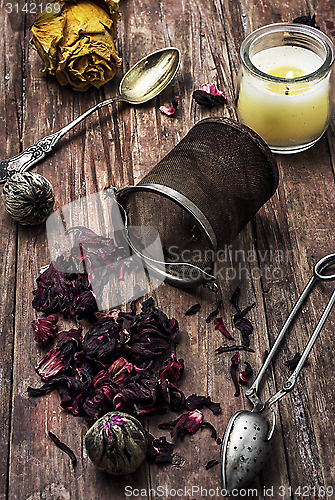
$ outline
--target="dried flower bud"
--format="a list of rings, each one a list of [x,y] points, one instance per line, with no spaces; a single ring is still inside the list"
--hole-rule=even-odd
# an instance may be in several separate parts
[[[172,103],[172,107],[168,107],[164,106],[164,105],[159,108],[162,113],[168,116],[174,116],[177,108],[178,106],[178,100],[176,99],[174,99]]]
[[[50,182],[40,174],[27,172],[13,174],[7,181],[3,189],[2,197],[7,211],[11,217],[23,225],[37,225],[41,223],[52,213],[55,200],[53,188]]]
[[[217,89],[216,85],[212,83],[205,84],[200,90],[195,90],[193,93],[193,97],[196,102],[200,105],[208,106],[211,107],[219,105],[223,105],[227,103],[227,100],[223,93]]]

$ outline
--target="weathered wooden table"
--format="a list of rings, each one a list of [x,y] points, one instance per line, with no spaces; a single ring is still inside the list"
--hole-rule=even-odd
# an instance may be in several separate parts
[[[114,79],[99,90],[78,93],[59,85],[56,79],[40,72],[42,61],[29,44],[31,16],[15,8],[10,15],[5,1],[1,4],[0,83],[1,159],[11,157],[37,140],[59,129],[97,102],[116,93],[121,76],[138,60],[152,51],[165,46],[177,46],[181,52],[180,69],[172,84],[155,100],[138,107],[120,103],[101,109],[63,138],[56,150],[33,169],[49,179],[55,189],[56,209],[82,196],[94,193],[111,184],[119,188],[137,183],[201,118],[220,115],[234,118],[234,83],[239,64],[239,47],[244,37],[259,26],[282,21],[292,22],[295,17],[316,12],[317,24],[331,37],[331,27],[335,20],[334,3],[329,1],[261,2],[254,0],[203,0],[175,2],[164,0],[120,1],[121,18],[117,43],[123,62]],[[205,469],[208,460],[219,458],[220,448],[207,429],[175,440],[175,462],[167,465],[143,464],[134,474],[119,478],[97,471],[88,458],[82,442],[88,425],[60,408],[56,391],[40,398],[28,398],[27,387],[41,385],[34,368],[46,350],[36,345],[31,322],[41,315],[32,308],[32,292],[41,267],[50,262],[45,224],[35,227],[18,226],[8,215],[1,202],[1,286],[0,323],[1,466],[0,499],[23,500],[156,498],[220,498],[220,465]],[[256,304],[248,315],[254,327],[251,344],[256,353],[241,353],[241,364],[249,360],[256,374],[261,366],[264,352],[273,342],[294,303],[311,275],[314,265],[319,258],[334,251],[334,153],[335,135],[333,122],[325,135],[311,150],[295,155],[277,156],[280,177],[277,191],[232,244],[227,266],[236,271],[221,281],[225,325],[239,340],[239,333],[232,325],[233,309],[229,300],[236,287],[241,287],[241,305]],[[275,406],[277,418],[273,450],[263,471],[241,498],[334,498],[335,399],[334,380],[335,313],[332,312],[292,393]],[[167,315],[180,321],[180,337],[175,349],[177,357],[185,359],[185,372],[178,385],[187,394],[210,395],[213,401],[221,403],[222,412],[218,416],[205,409],[205,416],[222,436],[230,418],[237,410],[250,407],[245,397],[234,397],[235,390],[229,374],[231,353],[215,354],[215,350],[223,343],[222,335],[204,320],[216,304],[216,296],[201,287],[186,291],[163,284],[154,292],[155,301]],[[333,285],[318,284],[275,359],[262,388],[263,400],[283,384],[290,372],[283,362],[302,350],[326,303]],[[207,82],[215,82],[228,98],[228,106],[208,109],[195,104],[191,93]],[[50,429],[77,454],[78,464],[74,470],[68,458],[47,436]],[[165,435],[170,440],[169,432],[156,428],[159,421],[176,419],[175,413],[143,419],[143,424],[156,436]],[[171,118],[160,113],[159,105],[169,105],[177,96],[179,104],[176,116]],[[201,310],[195,316],[185,317],[184,312],[195,303],[201,303]],[[61,319],[61,326],[67,328],[72,323]]]

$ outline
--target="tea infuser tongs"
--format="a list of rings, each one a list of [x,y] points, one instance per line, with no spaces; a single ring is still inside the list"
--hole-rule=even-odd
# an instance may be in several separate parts
[[[295,384],[298,376],[335,302],[335,290],[334,290],[326,307],[305,348],[295,369],[281,389],[263,404],[258,395],[260,383],[277,350],[280,343],[288,329],[291,325],[299,309],[310,293],[316,281],[328,281],[335,280],[335,274],[325,274],[326,270],[335,264],[335,253],[326,256],[319,260],[315,266],[313,275],[300,296],[283,326],[252,386],[245,392],[245,396],[254,405],[251,411],[243,410],[235,413],[228,424],[222,443],[221,454],[222,487],[229,494],[235,489],[240,489],[251,481],[260,471],[264,465],[272,443],[271,441],[276,421],[275,414],[271,407],[274,403],[291,391]]]

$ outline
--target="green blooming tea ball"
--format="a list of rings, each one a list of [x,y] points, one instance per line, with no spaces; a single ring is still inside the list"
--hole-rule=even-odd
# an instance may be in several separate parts
[[[35,173],[24,172],[13,174],[7,181],[3,190],[2,197],[7,211],[11,217],[23,225],[37,225],[41,223],[52,213],[54,205],[55,199],[53,188],[51,184],[46,178],[39,174]]]
[[[113,475],[124,475],[134,472],[139,466],[145,458],[147,446],[147,441],[144,429],[140,422],[132,416],[122,412],[110,412],[99,419],[87,432],[85,438],[85,444],[89,457],[97,468]]]

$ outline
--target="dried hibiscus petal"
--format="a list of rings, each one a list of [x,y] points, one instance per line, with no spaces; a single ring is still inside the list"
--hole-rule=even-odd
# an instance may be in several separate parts
[[[293,372],[299,362],[301,358],[301,355],[298,351],[293,358],[283,363]]]
[[[73,279],[73,275],[56,270],[53,264],[51,263],[36,280],[37,285],[37,289],[33,291],[34,297],[32,304],[35,309],[46,314],[55,313],[59,311],[65,314],[65,316],[69,314],[69,306],[74,297]]]
[[[199,410],[195,410],[191,412],[185,413],[175,420],[158,424],[158,428],[163,429],[171,429],[171,437],[174,437],[178,432],[181,437],[187,433],[193,434],[199,430],[203,421],[203,414]]]
[[[176,356],[172,353],[169,359],[164,361],[159,372],[159,379],[167,379],[168,381],[173,383],[179,380],[183,373],[184,369],[184,360],[182,359],[177,360]]]
[[[211,397],[210,396],[204,397],[206,396],[198,396],[194,394],[190,396],[185,400],[185,407],[189,410],[191,411],[196,409],[200,410],[204,407],[208,407],[214,414],[219,414],[221,411],[220,403],[215,403],[211,401]]]
[[[208,470],[214,466],[220,463],[219,462],[217,459],[213,459],[208,462],[207,463],[205,467],[207,471]]]
[[[120,357],[109,367],[106,373],[108,377],[114,381],[119,387],[123,387],[127,384],[130,379],[133,368],[133,364],[128,362],[127,360],[122,357]]]
[[[172,453],[174,449],[174,445],[166,440],[165,435],[159,438],[155,438],[154,436],[147,432],[147,440],[148,444],[147,449],[147,456],[149,460],[155,463],[172,463]]]
[[[48,341],[56,336],[58,328],[57,324],[58,320],[58,316],[56,314],[52,314],[44,318],[40,318],[37,320],[32,321],[32,325],[34,329],[36,334],[35,341],[39,343],[47,343]]]
[[[234,356],[231,359],[231,363],[230,372],[233,382],[235,386],[236,391],[234,395],[236,397],[238,397],[240,394],[240,388],[238,382],[236,373],[238,365],[239,355],[240,357],[240,352],[236,352]]]
[[[217,306],[215,310],[210,313],[206,319],[206,323],[210,323],[211,319],[218,315],[222,302],[223,301],[219,300]]]
[[[209,422],[205,421],[201,423],[201,429],[207,427],[211,429],[211,437],[216,440],[217,438],[217,432],[213,425]]]
[[[249,362],[245,362],[246,367],[244,371],[240,372],[239,376],[240,382],[245,383],[247,384],[253,373],[253,371]]]
[[[63,371],[65,371],[72,367],[75,352],[81,348],[81,338],[82,326],[77,329],[72,329],[68,331],[63,331],[58,334],[58,339],[56,347],[48,352],[40,361],[36,367],[36,371],[44,382]]]
[[[293,23],[304,24],[312,27],[316,27],[316,15],[314,12],[313,16],[307,15],[298,17],[293,20]]]
[[[74,468],[77,464],[77,460],[75,455],[73,451],[65,444],[60,441],[58,437],[57,437],[50,431],[48,432],[49,436],[56,445],[70,457],[73,466]]]
[[[205,84],[200,90],[195,90],[193,93],[193,98],[197,103],[197,104],[211,107],[219,105],[223,105],[227,103],[227,100],[223,93],[217,89],[216,85],[212,83]]]
[[[244,345],[237,345],[233,346],[221,346],[215,350],[216,354],[221,354],[225,352],[229,352],[242,350],[254,353],[256,351],[253,349]]]
[[[172,116],[175,115],[177,107],[178,107],[178,99],[174,99],[172,103],[172,107],[160,106],[160,108],[159,108],[162,113],[168,116]]]
[[[233,319],[235,327],[241,331],[242,337],[242,345],[249,347],[250,345],[250,340],[249,336],[253,333],[253,327],[250,321],[244,316],[256,305],[254,303],[241,310],[239,306],[240,289],[241,288],[237,287],[234,292],[231,298],[231,302],[237,311]]]
[[[201,305],[197,303],[192,306],[185,312],[185,316],[190,316],[195,314],[201,309]]]
[[[98,311],[98,307],[94,296],[91,290],[87,290],[78,295],[77,295],[73,303],[70,308],[70,312],[71,316],[78,316],[78,319],[81,319],[83,317],[89,317],[94,315],[94,313]]]
[[[226,338],[230,340],[234,340],[234,339],[224,326],[222,318],[221,317],[219,318],[215,318],[214,320],[215,326],[215,330],[219,330]]]

